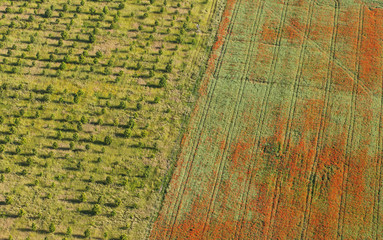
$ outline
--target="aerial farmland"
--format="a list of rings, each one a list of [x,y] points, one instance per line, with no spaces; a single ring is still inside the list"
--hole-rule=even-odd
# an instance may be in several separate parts
[[[383,104],[383,1],[375,0],[59,0],[0,1],[0,240],[63,239],[199,239],[383,239],[382,200]]]

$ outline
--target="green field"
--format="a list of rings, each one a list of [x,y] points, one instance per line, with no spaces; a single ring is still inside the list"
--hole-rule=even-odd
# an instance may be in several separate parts
[[[194,89],[208,56],[217,22],[217,1],[142,0],[128,1],[41,0],[37,1],[0,1],[0,239],[44,239],[83,238],[90,234],[91,239],[112,238],[142,239],[146,237],[159,208],[169,175],[175,150],[180,140],[180,131],[194,101]]]
[[[200,94],[183,140],[176,167],[160,212],[151,232],[151,239],[377,239],[383,238],[382,198],[383,114],[383,46],[382,41],[383,11],[381,1],[337,0],[228,0],[211,56],[200,87]]]

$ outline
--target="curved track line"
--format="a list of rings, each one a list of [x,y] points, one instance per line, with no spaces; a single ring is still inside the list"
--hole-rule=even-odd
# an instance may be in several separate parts
[[[356,81],[353,76],[354,74],[355,76],[355,72],[353,72],[345,66],[344,65],[341,61],[336,58],[335,57],[332,61],[338,66],[348,75],[350,79],[354,82]],[[322,48],[318,43],[313,40],[309,38],[307,39],[308,43],[313,47],[317,48],[320,52],[328,57],[330,57],[328,53],[324,50]],[[373,92],[367,86],[362,83],[364,82],[358,82],[359,86],[367,93],[368,93],[372,96],[374,96]],[[293,25],[289,24],[291,28],[295,29],[297,33],[298,32],[302,32],[303,31],[299,29]],[[271,11],[270,12],[275,16],[277,16],[277,14],[270,8]]]

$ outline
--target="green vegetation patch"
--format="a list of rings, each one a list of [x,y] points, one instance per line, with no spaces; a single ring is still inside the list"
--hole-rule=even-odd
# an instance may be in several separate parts
[[[209,21],[213,18],[214,1],[142,0],[128,1],[42,0],[37,1],[1,1],[0,10],[0,226],[0,238],[30,239],[97,238],[139,239],[145,237],[160,204],[165,174],[169,166],[168,157],[176,145],[184,117],[190,113],[190,103],[194,102],[193,91],[199,75],[199,69],[207,58],[208,41],[211,31]]]

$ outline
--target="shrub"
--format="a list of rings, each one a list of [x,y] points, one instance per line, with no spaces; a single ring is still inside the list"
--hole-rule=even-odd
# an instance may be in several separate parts
[[[89,238],[91,234],[89,229],[86,229],[84,232],[84,236],[85,238]]]
[[[33,160],[29,157],[28,157],[25,163],[27,166],[31,166],[33,164]]]
[[[66,70],[67,66],[65,62],[62,62],[59,67],[60,70]]]
[[[167,79],[163,76],[162,78],[161,76],[158,86],[161,87],[165,87],[167,84]]]
[[[142,105],[139,101],[136,106],[136,110],[138,111],[142,109]]]
[[[99,204],[95,204],[92,209],[92,211],[91,211],[93,215],[97,215],[101,213],[101,208]]]
[[[117,198],[115,200],[114,206],[116,207],[120,206],[122,202],[121,199]]]
[[[7,196],[5,199],[6,206],[7,205],[11,205],[13,202],[13,198],[11,196]]]
[[[88,41],[90,42],[88,43],[94,43],[96,40],[96,38],[94,34],[90,34],[89,37]]]
[[[80,120],[81,123],[84,124],[88,122],[86,117],[84,116],[82,116]]]
[[[50,85],[48,85],[45,91],[45,92],[50,94],[53,93],[53,87],[51,83]]]
[[[68,227],[66,232],[66,236],[68,236],[68,237],[72,236],[72,231],[71,227]]]
[[[107,176],[105,180],[105,184],[108,185],[112,183],[112,180],[110,176]]]
[[[79,101],[79,96],[76,94],[74,94],[74,98],[73,101],[74,103],[78,103]]]
[[[51,9],[47,9],[44,14],[45,19],[46,18],[48,18],[52,17],[53,12],[52,11]]]
[[[165,70],[167,73],[171,73],[172,71],[172,65],[169,63],[168,63],[165,68]]]
[[[48,229],[49,233],[54,233],[56,229],[55,225],[52,223],[50,224]]]
[[[37,229],[37,227],[35,223],[32,223],[31,228],[32,231],[36,231]]]
[[[136,69],[136,70],[140,70],[142,68],[142,64],[139,62],[137,62]]]
[[[126,102],[125,101],[121,101],[119,104],[119,108],[122,109],[126,109]]]
[[[56,139],[60,140],[61,138],[62,140],[62,133],[59,129],[59,131],[57,131],[56,135]]]
[[[118,9],[122,10],[123,9],[125,8],[125,4],[124,3],[120,3],[118,7]]]
[[[74,133],[73,135],[73,139],[72,137],[73,141],[78,141],[79,139],[79,135],[76,133]]]
[[[130,137],[132,133],[131,129],[127,128],[129,129],[125,129],[123,134],[125,138],[129,138]]]
[[[21,150],[21,149],[18,145],[15,150],[16,155],[17,154],[20,154]]]
[[[141,137],[143,138],[147,136],[148,134],[146,130],[143,130],[141,133]]]
[[[108,14],[109,13],[109,9],[106,5],[103,9],[103,13],[106,14]]]
[[[17,213],[18,217],[23,217],[25,214],[25,210],[21,208],[18,213],[18,215]]]
[[[127,240],[128,239],[126,235],[125,234],[121,234],[123,235],[120,235],[119,240]]]
[[[80,198],[79,196],[79,201],[82,202],[86,202],[87,200],[85,193],[81,193]]]
[[[111,137],[110,136],[106,136],[104,139],[104,144],[107,145],[111,145],[112,141]]]

